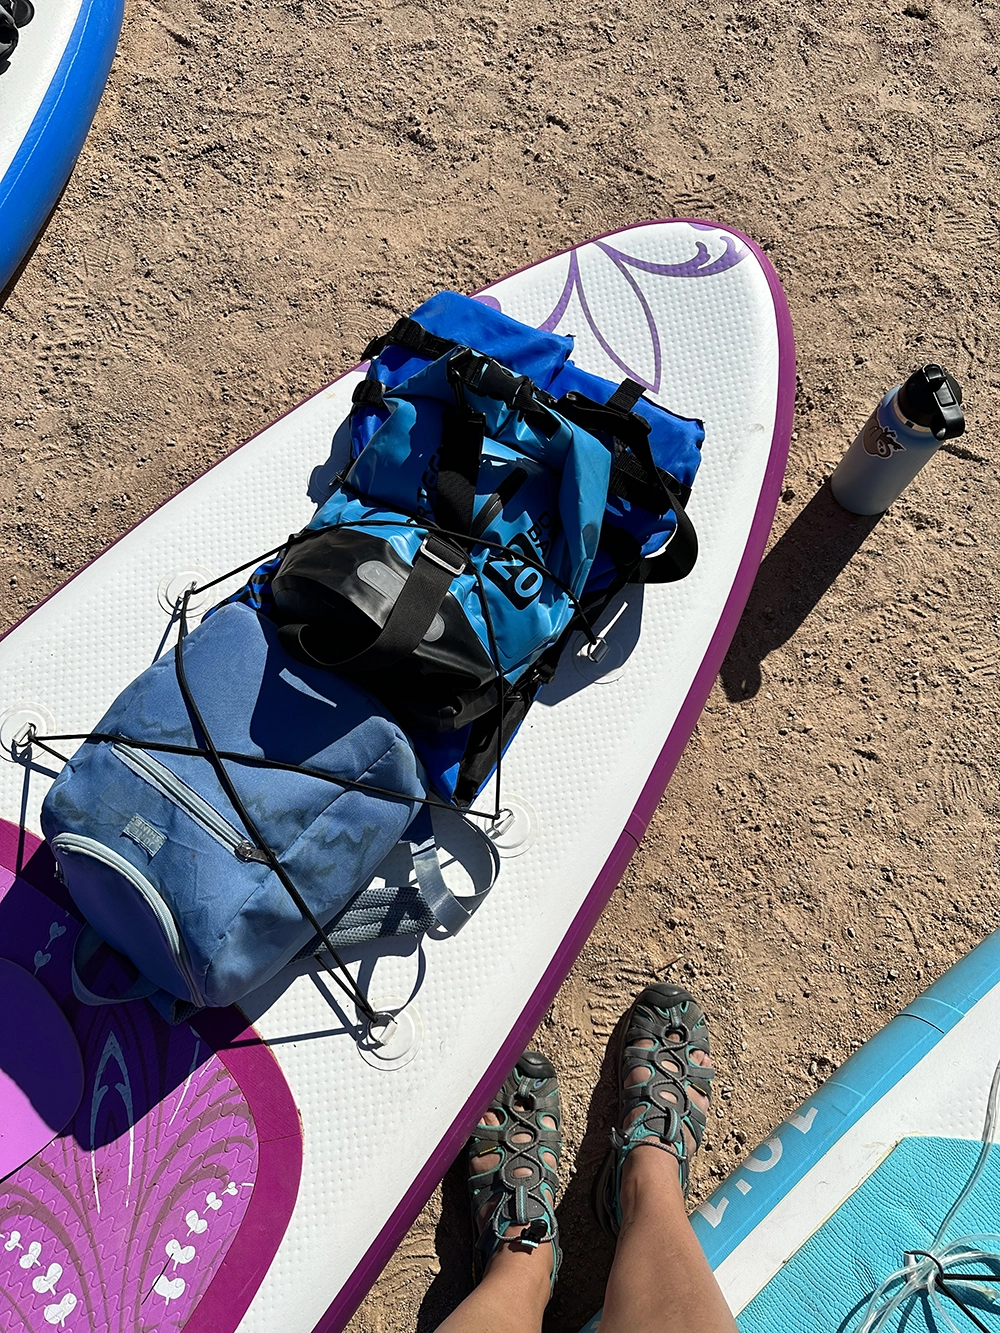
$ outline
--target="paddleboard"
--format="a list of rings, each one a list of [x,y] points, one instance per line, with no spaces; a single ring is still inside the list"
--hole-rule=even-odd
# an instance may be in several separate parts
[[[772,266],[751,240],[715,223],[675,220],[635,226],[577,247],[495,283],[478,297],[529,324],[575,336],[577,364],[613,380],[630,376],[673,411],[703,420],[707,436],[690,506],[701,544],[697,567],[682,583],[627,589],[598,625],[610,647],[598,664],[572,644],[507,752],[502,803],[511,814],[495,837],[503,870],[488,900],[458,938],[386,941],[344,953],[374,1007],[398,1012],[383,1044],[356,1041],[354,1022],[315,963],[296,964],[232,1011],[206,1013],[190,1028],[164,1029],[143,1001],[111,1011],[68,1009],[85,1053],[84,1099],[70,1132],[53,1141],[43,1170],[18,1185],[16,1205],[0,1194],[0,1231],[28,1236],[25,1209],[38,1227],[39,1261],[52,1263],[42,1189],[65,1188],[95,1239],[76,1268],[64,1262],[57,1292],[26,1296],[33,1324],[0,1300],[0,1329],[42,1328],[45,1309],[74,1294],[73,1330],[132,1329],[140,1302],[144,1327],[330,1333],[343,1327],[434,1188],[540,1021],[636,847],[703,707],[747,598],[770,528],[787,458],[794,393],[793,343],[787,307]],[[37,839],[39,805],[57,766],[38,753],[28,771],[9,757],[29,721],[51,734],[86,731],[171,638],[170,611],[182,588],[224,573],[306,523],[347,456],[345,421],[361,366],[312,397],[168,501],[33,612],[0,643],[0,829],[0,859],[31,925],[21,928],[14,962],[29,968],[36,949],[52,954],[54,995],[65,1001],[64,973],[54,969],[77,929]],[[165,1228],[132,1243],[130,1226],[103,1221],[170,1171],[175,1152],[184,1166],[175,1199],[149,1211]],[[101,1281],[99,1259],[123,1293],[114,1306],[84,1306],[85,1295]],[[0,1293],[23,1255],[0,1248]],[[207,1136],[196,1167],[185,1154],[198,1134]],[[282,1176],[264,1172],[265,1159],[284,1163]],[[156,1144],[148,1168],[138,1142]],[[118,1084],[144,1088],[128,1102]],[[217,1119],[220,1101],[236,1119]],[[67,932],[46,945],[55,924]]]
[[[77,158],[99,103],[118,41],[123,17],[123,0],[43,0],[28,21],[17,29],[17,43],[7,56],[0,58],[0,293],[6,288],[56,203]],[[10,0],[21,9],[15,16],[21,23],[32,8],[21,0]]]
[[[970,1177],[983,1150],[991,1085],[1000,1057],[1000,934],[991,935],[854,1054],[825,1084],[767,1138],[692,1216],[693,1225],[743,1333],[848,1333],[857,1328],[874,1289],[904,1264],[904,1251],[926,1250]],[[984,1171],[950,1225],[943,1241],[978,1232],[1000,1232],[1000,1151],[989,1151]],[[989,1329],[1000,1329],[1000,1302],[974,1306]],[[937,1327],[920,1307],[909,1311],[908,1331]],[[893,1333],[902,1327],[903,1310],[885,1327]],[[965,1317],[953,1307],[948,1313],[960,1328]]]

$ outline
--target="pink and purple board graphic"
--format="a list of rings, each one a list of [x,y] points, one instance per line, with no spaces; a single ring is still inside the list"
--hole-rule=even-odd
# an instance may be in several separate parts
[[[81,1006],[72,994],[69,962],[80,923],[51,871],[52,859],[36,839],[0,822],[0,955],[39,980],[67,1018],[83,1058],[83,1092],[71,1121],[27,1161],[4,1159],[17,1167],[0,1182],[0,1330],[4,1333],[153,1333],[186,1329],[190,1333],[233,1333],[271,1262],[294,1206],[301,1165],[301,1128],[291,1094],[271,1053],[235,1010],[215,1011],[191,1025],[170,1026],[144,1001],[102,1008]],[[40,1028],[32,1067],[24,1070],[24,1033],[18,1033],[21,1091],[38,1105],[60,1081],[79,1080],[79,1059],[68,1042],[57,1047]],[[3,1030],[0,1025],[0,1071],[10,1065]],[[0,1138],[5,1119],[4,1092],[11,1087],[0,1081]],[[113,983],[114,958],[107,959],[104,983]]]

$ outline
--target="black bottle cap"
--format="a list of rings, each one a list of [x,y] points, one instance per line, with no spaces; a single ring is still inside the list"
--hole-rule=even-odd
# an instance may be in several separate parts
[[[11,10],[0,0],[0,64],[6,61],[16,48],[18,40],[18,28]]]
[[[909,422],[931,429],[935,439],[942,440],[958,437],[965,432],[965,419],[961,408],[962,390],[956,380],[935,363],[929,363],[916,370],[900,388],[897,401],[900,412]]]

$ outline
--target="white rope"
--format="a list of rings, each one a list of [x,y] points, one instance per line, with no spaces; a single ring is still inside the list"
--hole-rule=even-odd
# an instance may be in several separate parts
[[[1000,1091],[1000,1066],[999,1062],[993,1074],[982,1136],[982,1148],[970,1176],[942,1222],[927,1252],[905,1252],[904,1266],[886,1278],[874,1293],[855,1333],[881,1333],[905,1303],[924,1294],[935,1318],[947,1333],[969,1333],[968,1323],[958,1326],[950,1315],[957,1307],[941,1290],[942,1275],[947,1276],[949,1267],[960,1273],[970,1264],[997,1267],[997,1282],[948,1280],[949,1285],[996,1305],[996,1313],[1000,1314],[1000,1233],[980,1233],[965,1235],[945,1244],[945,1236],[952,1222],[977,1185],[996,1140],[998,1123],[997,1104]]]

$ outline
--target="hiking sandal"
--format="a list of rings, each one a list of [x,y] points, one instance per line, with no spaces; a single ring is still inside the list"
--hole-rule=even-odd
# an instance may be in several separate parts
[[[706,1113],[690,1099],[689,1088],[710,1097],[710,1085],[714,1070],[691,1061],[693,1051],[709,1052],[709,1037],[704,1013],[687,989],[660,982],[645,989],[634,1002],[625,1023],[620,1053],[619,1127],[611,1131],[611,1148],[595,1181],[593,1203],[598,1222],[609,1236],[617,1236],[622,1220],[620,1197],[622,1168],[629,1151],[644,1143],[664,1149],[677,1159],[682,1189],[686,1196],[689,1182],[689,1153],[684,1131],[688,1129],[696,1151],[702,1140],[706,1124]],[[627,1077],[638,1067],[652,1071],[645,1081],[627,1088]],[[652,1048],[641,1048],[635,1043],[644,1039],[653,1041]],[[643,1112],[625,1127],[629,1115],[638,1108]]]
[[[502,1119],[498,1126],[478,1124],[468,1145],[469,1159],[497,1152],[501,1158],[497,1165],[484,1172],[469,1175],[468,1184],[473,1219],[475,1280],[480,1281],[491,1257],[503,1243],[517,1244],[531,1250],[550,1242],[553,1248],[552,1286],[562,1258],[558,1237],[558,1225],[554,1211],[558,1182],[556,1172],[541,1155],[544,1148],[558,1162],[561,1151],[561,1110],[555,1070],[549,1060],[539,1052],[525,1051],[489,1107]],[[480,1209],[495,1196],[495,1206],[484,1220],[480,1220]],[[526,1224],[520,1235],[506,1239],[510,1228]],[[551,1116],[556,1128],[546,1127],[543,1116]],[[517,1176],[514,1172],[529,1167],[530,1175]],[[514,1138],[523,1134],[530,1136],[517,1143]]]

